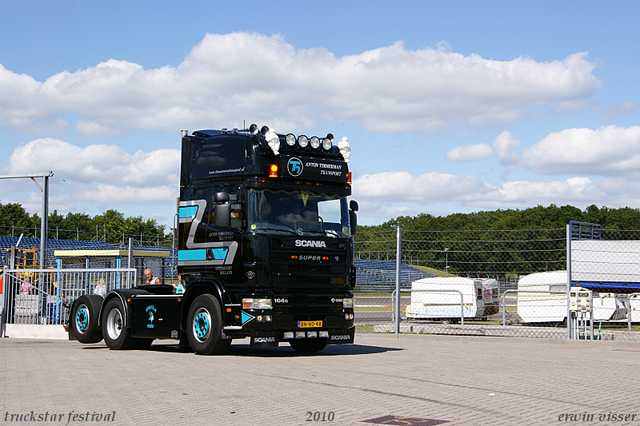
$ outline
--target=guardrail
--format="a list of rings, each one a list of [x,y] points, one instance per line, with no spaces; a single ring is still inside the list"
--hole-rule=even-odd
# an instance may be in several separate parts
[[[405,290],[401,290],[401,293],[405,292],[409,293],[416,292],[423,292],[446,293],[456,293],[460,294],[460,321],[461,325],[464,325],[464,294],[460,290],[450,289],[409,289]],[[392,321],[395,325],[395,331],[397,337],[400,331],[399,323],[396,320],[396,318],[400,318],[400,314],[397,311],[399,304],[395,303],[396,293],[397,290],[394,290],[391,295],[393,308],[392,311]]]

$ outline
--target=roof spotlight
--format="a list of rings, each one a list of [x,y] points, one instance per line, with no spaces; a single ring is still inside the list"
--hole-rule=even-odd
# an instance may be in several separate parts
[[[309,143],[309,139],[304,135],[300,135],[298,138],[298,143],[300,147],[305,148],[307,147]]]
[[[251,134],[257,135],[258,131],[258,126],[255,124],[251,124],[249,130]]]
[[[267,126],[263,126],[260,131],[263,136],[267,134],[269,130],[269,127]]]
[[[311,148],[316,149],[320,146],[320,141],[318,137],[314,136],[310,139]]]
[[[296,141],[295,135],[291,134],[293,133],[288,133],[290,134],[287,134],[285,139],[288,146],[294,146]]]
[[[327,151],[331,149],[332,145],[332,139],[328,138],[324,138],[322,142],[323,149]]]

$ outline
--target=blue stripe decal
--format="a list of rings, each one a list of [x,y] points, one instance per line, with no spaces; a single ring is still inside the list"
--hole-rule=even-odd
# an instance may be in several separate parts
[[[215,249],[211,249],[212,255],[213,253],[214,260],[225,260],[228,252],[228,248],[217,248]]]
[[[206,260],[206,249],[199,249],[195,250],[178,250],[178,261],[187,261],[202,260]]]
[[[180,207],[179,210],[179,218],[195,218],[197,212],[198,206],[190,206],[188,207]]]
[[[227,248],[211,248],[213,249],[204,249],[182,250],[178,250],[178,261],[195,261],[218,260],[225,260],[227,256],[229,249]],[[209,250],[213,258],[208,259],[207,260],[207,250]]]

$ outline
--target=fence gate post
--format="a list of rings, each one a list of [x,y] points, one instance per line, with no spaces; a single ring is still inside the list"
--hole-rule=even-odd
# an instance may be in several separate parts
[[[570,306],[571,279],[571,239],[572,241],[571,232],[571,226],[569,223],[566,227],[566,240],[567,252],[566,256],[567,260],[567,291],[566,295],[567,311],[566,321],[567,331],[567,339],[572,339],[572,322]]]
[[[399,339],[400,325],[400,301],[401,295],[400,290],[401,270],[401,227],[402,226],[398,225],[397,230],[397,238],[396,261],[396,295],[395,312],[396,338]]]

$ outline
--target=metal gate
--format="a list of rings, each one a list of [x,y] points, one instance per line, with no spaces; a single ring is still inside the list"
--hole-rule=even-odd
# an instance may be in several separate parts
[[[132,287],[136,281],[136,268],[119,268],[117,269],[6,269],[3,273],[2,316],[2,330],[7,324],[18,325],[62,325],[66,320],[71,303],[80,296],[87,294],[98,294],[104,296],[113,289]]]

